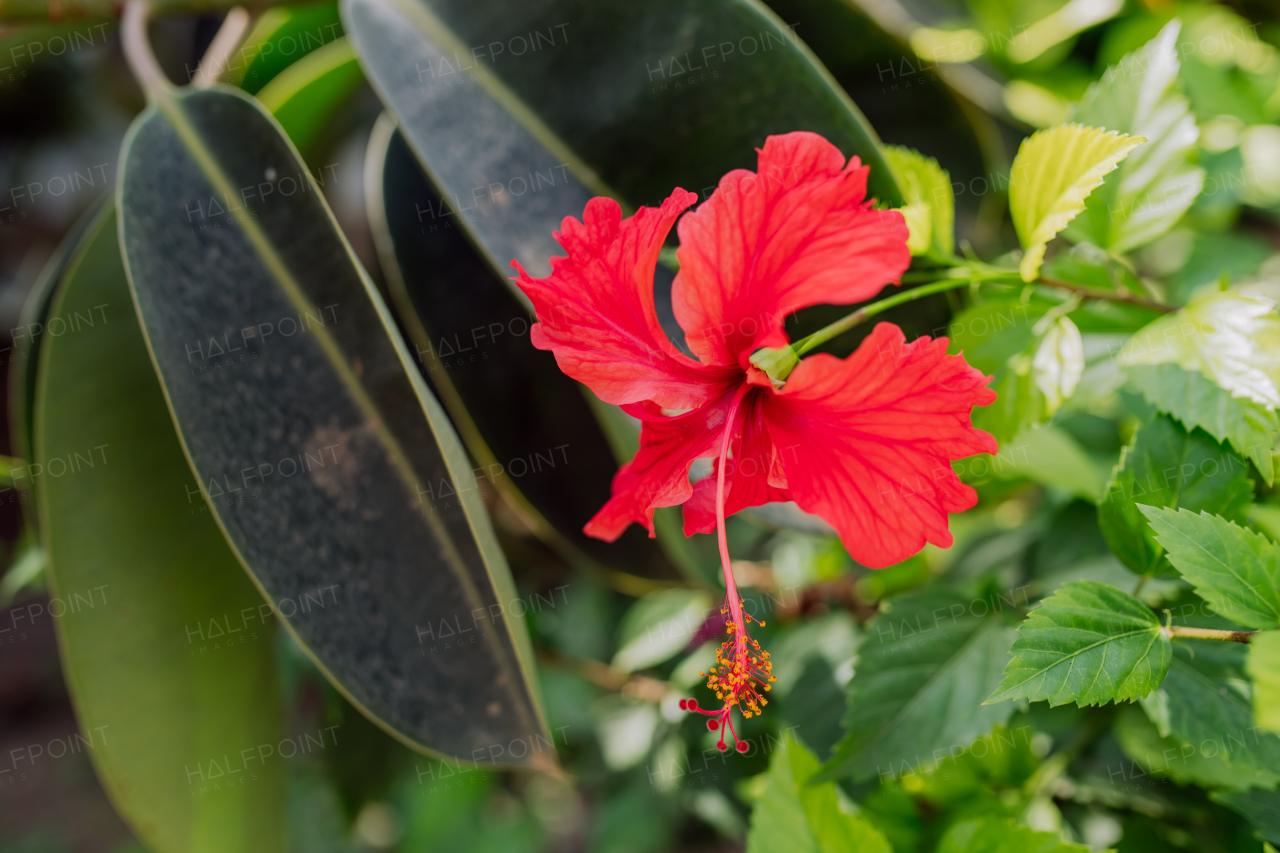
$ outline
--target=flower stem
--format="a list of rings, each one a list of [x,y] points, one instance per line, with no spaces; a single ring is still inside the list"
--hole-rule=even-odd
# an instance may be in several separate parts
[[[816,347],[888,309],[929,295],[969,285],[974,279],[966,277],[957,279],[948,278],[902,292],[862,307],[841,319],[796,342],[793,347],[797,355],[801,356]]]
[[[1252,631],[1234,631],[1211,629],[1204,629],[1181,626],[1168,626],[1161,629],[1164,634],[1171,639],[1179,638],[1188,639],[1198,639],[1249,644],[1251,636],[1258,632]]]

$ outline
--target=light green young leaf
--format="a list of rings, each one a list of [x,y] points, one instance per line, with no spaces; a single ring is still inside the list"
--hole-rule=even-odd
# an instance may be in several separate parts
[[[1253,706],[1254,718],[1259,725],[1272,732],[1280,732],[1280,631],[1268,631],[1251,636],[1246,666],[1246,670],[1253,683]]]
[[[1178,84],[1179,64],[1176,47],[1180,24],[1177,18],[1166,25],[1155,38],[1111,68],[1087,91],[1076,117],[1081,123],[1145,137],[1150,141],[1127,158],[1088,199],[1085,213],[1070,225],[1071,234],[1116,253],[1126,252],[1152,241],[1169,230],[1194,202],[1204,184],[1205,172],[1193,163],[1199,130]]]
[[[1001,817],[984,817],[955,823],[943,837],[937,848],[937,853],[1088,853],[1088,847],[1064,842],[1059,834],[1032,830]]]
[[[1280,622],[1280,548],[1261,535],[1240,527],[1216,515],[1140,505],[1140,509],[1149,520],[1158,542],[1166,550],[1169,561],[1193,586],[1198,594],[1212,605],[1219,614],[1246,627],[1257,629],[1274,629]]]
[[[1025,594],[997,600],[965,598],[951,593],[927,593],[890,600],[891,607],[872,622],[860,647],[857,673],[850,683],[849,705],[844,721],[847,732],[824,769],[822,779],[852,774],[855,780],[897,776],[926,769],[949,755],[954,755],[1008,719],[1012,706],[986,706],[981,702],[998,684],[1015,632],[991,613],[1026,604]]]
[[[988,475],[1007,480],[1026,478],[1045,485],[1051,485],[1093,502],[1101,499],[1110,471],[1097,461],[1065,430],[1049,423],[1022,430],[1012,441],[1006,442],[995,456],[983,455],[962,460],[954,464],[961,472],[980,477]]]
[[[1228,290],[1209,294],[1192,302],[1176,313],[1161,318],[1140,330],[1121,350],[1118,360],[1123,365],[1175,363],[1188,370],[1201,371],[1235,396],[1245,397],[1272,409],[1280,408],[1280,316],[1273,301],[1252,293]]]
[[[1223,681],[1211,678],[1181,659],[1173,661],[1163,684],[1142,702],[1158,728],[1166,728],[1160,734],[1173,737],[1181,747],[1188,746],[1198,750],[1204,758],[1215,757],[1252,778],[1269,778],[1280,782],[1280,738],[1256,725],[1249,702]],[[1159,708],[1158,713],[1152,714],[1151,707]]]
[[[626,614],[620,628],[619,647],[612,664],[626,671],[634,671],[666,661],[681,651],[701,626],[712,603],[711,597],[703,591],[679,588],[649,593],[636,602]]]
[[[1073,701],[1082,706],[1137,699],[1150,693],[1161,683],[1170,665],[1171,644],[1154,613],[1136,598],[1109,585],[1091,581],[1076,581],[1064,585],[1024,620],[999,689],[986,701],[990,703],[1013,699],[1048,700],[1054,706]]]
[[[907,202],[902,210],[909,229],[908,247],[913,255],[925,254],[933,249],[944,255],[950,255],[954,250],[954,197],[949,174],[932,158],[927,157],[912,149],[900,146],[885,146],[886,159]]]
[[[752,813],[747,842],[747,853],[893,853],[889,843],[879,831],[864,819],[841,811],[834,782],[806,784],[818,771],[819,763],[815,756],[792,738],[785,737],[772,755],[763,793]]]
[[[1012,165],[1009,196],[1012,218],[1025,253],[1019,270],[1024,281],[1031,281],[1037,278],[1048,242],[1084,209],[1086,198],[1132,149],[1143,143],[1145,139],[1078,124],[1067,124],[1039,132],[1023,141]]]
[[[1153,405],[1180,421],[1188,431],[1200,427],[1220,442],[1228,441],[1236,451],[1250,459],[1269,486],[1274,478],[1272,453],[1280,426],[1280,419],[1274,411],[1247,398],[1234,396],[1198,371],[1187,370],[1174,363],[1155,365],[1135,364],[1128,369],[1130,383]]]
[[[1036,385],[1044,397],[1045,414],[1051,416],[1074,392],[1083,374],[1084,366],[1083,342],[1080,332],[1070,318],[1064,315],[1057,318],[1049,327],[1040,343],[1032,362],[1033,374]]]
[[[1188,432],[1168,417],[1160,414],[1139,428],[1131,445],[1125,448],[1099,505],[1099,524],[1112,552],[1135,573],[1149,575],[1173,571],[1161,545],[1157,541],[1138,505],[1181,508],[1212,513],[1242,521],[1252,497],[1253,489],[1246,461],[1230,450],[1220,446],[1201,430]]]

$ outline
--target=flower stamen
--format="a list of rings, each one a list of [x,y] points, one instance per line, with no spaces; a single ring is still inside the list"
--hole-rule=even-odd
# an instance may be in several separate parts
[[[748,751],[748,744],[738,738],[731,719],[732,707],[737,706],[746,719],[760,714],[767,702],[763,695],[775,680],[769,655],[749,634],[746,624],[752,621],[763,627],[765,623],[755,620],[746,612],[737,588],[729,557],[725,521],[725,473],[736,415],[744,396],[751,386],[744,383],[737,392],[730,406],[722,438],[717,469],[716,511],[718,544],[727,592],[727,601],[720,611],[724,615],[728,637],[716,651],[716,665],[703,675],[708,677],[707,686],[723,704],[717,711],[699,708],[696,699],[680,700],[682,709],[710,716],[707,729],[721,732],[717,748],[723,752],[728,748],[725,739],[726,732],[733,735],[736,750],[741,753]]]

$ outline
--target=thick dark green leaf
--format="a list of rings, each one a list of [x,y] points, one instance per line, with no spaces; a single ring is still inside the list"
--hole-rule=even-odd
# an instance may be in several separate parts
[[[1080,845],[1065,843],[1057,833],[1037,831],[1016,824],[1010,820],[998,817],[985,817],[959,822],[952,826],[944,836],[937,849],[938,853],[1085,853],[1090,849]]]
[[[580,215],[589,195],[617,193],[631,205],[660,203],[676,185],[709,192],[730,168],[755,166],[755,150],[769,133],[814,130],[871,165],[870,194],[894,205],[902,202],[872,130],[793,34],[762,6],[748,0],[709,0],[694,9],[677,0],[614,8],[583,0],[528,4],[512,0],[482,7],[464,0],[435,0],[427,5],[401,0],[348,0],[342,14],[370,78],[448,203],[456,223],[463,221],[501,276],[514,256],[536,275],[547,272],[547,257],[562,252],[550,236],[565,215]]]
[[[1107,584],[1087,580],[1066,583],[1029,615],[1019,630],[1003,680],[987,701],[997,703],[1012,699],[1047,700],[1052,706],[1072,702],[1085,706],[1142,698],[1159,686],[1171,662],[1171,644],[1154,613],[1136,598]]]
[[[441,201],[400,134],[385,118],[376,125],[370,144],[366,174],[379,177],[368,188],[369,216],[389,294],[416,350],[418,362],[443,403],[482,474],[482,483],[500,493],[535,534],[575,565],[637,595],[647,586],[611,572],[605,565],[648,577],[672,577],[676,574],[658,546],[637,525],[629,529],[616,547],[581,533],[584,525],[609,498],[616,457],[594,414],[589,391],[560,371],[552,354],[534,349],[528,341],[532,320],[527,310],[492,272],[453,216],[433,218],[423,212],[441,210]]]
[[[1240,520],[1252,498],[1253,482],[1248,476],[1248,465],[1239,455],[1220,446],[1201,430],[1186,431],[1167,416],[1159,415],[1140,426],[1131,445],[1125,448],[1099,507],[1099,524],[1113,552],[1134,572],[1147,575],[1172,571],[1172,567],[1138,506],[1168,507],[1208,512]]]
[[[257,97],[275,117],[296,147],[305,155],[333,113],[355,90],[364,77],[349,40],[343,36],[316,50],[287,68],[256,93]]]
[[[42,270],[24,301],[17,329],[11,330],[12,346],[7,353],[9,385],[9,419],[14,453],[21,459],[31,459],[35,392],[40,350],[38,343],[45,330],[49,311],[57,284],[62,280],[66,267],[88,228],[97,223],[107,200],[94,205],[77,220]],[[15,484],[29,491],[35,487],[28,479],[24,484],[21,476]]]
[[[1228,441],[1238,453],[1252,461],[1268,485],[1273,481],[1272,453],[1275,446],[1276,434],[1280,429],[1280,418],[1273,410],[1248,398],[1235,396],[1198,371],[1188,370],[1172,363],[1154,365],[1137,364],[1128,368],[1130,381],[1150,403],[1180,421],[1188,431],[1200,427],[1220,442]]]
[[[109,206],[89,229],[69,264],[49,320],[60,318],[73,333],[44,337],[36,402],[35,464],[42,466],[39,499],[53,608],[63,602],[57,625],[64,670],[90,755],[112,800],[139,836],[156,851],[284,850],[284,768],[281,756],[271,757],[282,736],[272,613],[244,574],[198,493],[178,442],[135,315],[119,252],[113,208]]]
[[[994,612],[1023,605],[1024,601],[963,598],[957,594],[929,593],[897,599],[870,624],[859,650],[858,668],[849,686],[849,708],[844,720],[846,733],[823,770],[823,779],[850,774],[855,780],[891,778],[935,765],[941,757],[956,754],[1009,718],[1013,706],[982,704],[998,683],[1015,633]]]
[[[292,6],[279,6],[266,10],[256,21],[253,28],[228,63],[226,78],[228,82],[252,93],[257,93],[278,75],[310,53],[342,36],[342,27],[336,2],[326,2]]]
[[[1258,629],[1276,628],[1280,623],[1280,549],[1266,537],[1211,514],[1152,507],[1140,507],[1171,563],[1192,585],[1200,596],[1213,605],[1217,613],[1246,627]]]
[[[1206,758],[1215,756],[1231,766],[1251,775],[1268,775],[1280,782],[1280,737],[1263,729],[1254,721],[1250,703],[1221,678],[1213,678],[1180,659],[1175,659],[1159,688],[1143,700],[1143,706],[1162,736],[1171,736],[1182,745],[1194,747]]]
[[[346,697],[405,743],[468,760],[544,764],[551,759],[530,673],[531,653],[523,624],[510,612],[515,590],[481,502],[475,476],[446,418],[418,375],[376,291],[360,269],[296,152],[256,101],[237,91],[219,88],[159,94],[126,137],[119,195],[122,246],[139,315],[183,445],[225,535],[268,599],[298,605],[280,609],[289,628]],[[328,606],[313,604],[324,592]]]
[[[835,782],[808,783],[819,771],[819,761],[797,741],[785,737],[773,751],[763,791],[752,813],[747,842],[747,853],[891,853],[891,847],[882,834],[863,817],[845,813],[839,807]]]

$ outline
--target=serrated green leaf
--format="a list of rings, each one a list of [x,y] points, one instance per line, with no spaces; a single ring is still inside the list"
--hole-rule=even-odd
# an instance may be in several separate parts
[[[613,665],[627,671],[633,671],[663,662],[683,650],[702,625],[712,605],[711,595],[701,591],[677,588],[649,593],[638,600],[627,613],[622,622],[618,638],[619,648],[613,660]]]
[[[1065,430],[1052,424],[1042,424],[1023,430],[1003,446],[997,455],[973,457],[954,464],[963,472],[980,476],[988,474],[1000,479],[1027,478],[1046,485],[1051,485],[1095,503],[1103,495],[1109,472],[1097,461]]]
[[[885,146],[885,157],[907,202],[902,209],[909,231],[908,247],[913,255],[926,254],[932,249],[944,256],[950,256],[954,250],[954,196],[949,174],[933,159],[912,149],[901,146]]]
[[[999,702],[1013,699],[1046,700],[1053,706],[1075,701],[1080,706],[1139,699],[1158,687],[1170,665],[1171,644],[1154,613],[1136,598],[1109,585],[1091,581],[1077,581],[1064,585],[1027,616],[1011,649],[1012,656],[998,690],[986,701]]]
[[[846,733],[823,769],[822,778],[850,775],[856,780],[896,776],[932,766],[943,757],[955,754],[1008,719],[1013,706],[987,706],[982,701],[998,683],[1015,632],[991,612],[1023,605],[1026,601],[971,599],[948,593],[929,593],[890,600],[890,607],[871,624],[861,645],[857,671],[849,686],[849,706],[844,721]]]
[[[1070,224],[1070,235],[1090,241],[1114,253],[1127,252],[1152,241],[1170,229],[1193,204],[1204,183],[1205,171],[1194,164],[1195,147],[1199,132],[1186,99],[1181,95],[1178,84],[1179,64],[1176,45],[1181,23],[1176,19],[1167,23],[1155,38],[1111,68],[1087,91],[1075,119],[1082,123],[1147,138],[1148,142],[1127,158],[1087,200],[1085,213]]]
[[[211,511],[264,594],[275,602],[330,588],[341,605],[283,611],[283,621],[338,689],[368,716],[406,744],[471,761],[493,744],[545,735],[526,627],[511,606],[518,596],[479,494],[476,475],[443,411],[423,382],[381,298],[358,263],[296,151],[257,101],[236,89],[158,90],[125,139],[118,192],[120,239],[134,301],[177,428]],[[504,750],[491,760],[542,763],[555,760],[544,750],[530,750],[522,757]]]
[[[943,837],[937,848],[937,853],[1088,853],[1089,847],[1064,842],[1059,834],[1032,830],[1001,817],[984,817],[955,823]]]
[[[1034,299],[1025,304],[1015,296],[989,300],[970,307],[954,318],[949,328],[951,353],[962,352],[970,364],[992,376],[989,386],[998,393],[993,404],[973,410],[973,426],[991,433],[1003,447],[1026,427],[1041,421],[1045,406],[1043,396],[1036,384],[1033,368],[1034,355],[1040,345],[1040,337],[1035,334],[1034,327],[1052,306],[1047,300]]]
[[[819,769],[819,763],[815,756],[794,739],[784,736],[772,755],[762,794],[752,812],[747,841],[747,853],[892,853],[892,848],[880,832],[862,817],[841,811],[834,781],[808,785]]]
[[[1266,631],[1254,635],[1250,639],[1246,670],[1253,683],[1253,706],[1254,718],[1259,725],[1272,732],[1280,732],[1280,631]]]
[[[1243,768],[1250,776],[1265,777],[1280,781],[1280,738],[1255,723],[1249,702],[1221,679],[1212,678],[1181,659],[1175,659],[1159,688],[1142,702],[1163,736],[1174,738],[1180,745],[1191,745],[1205,757],[1216,757],[1235,768]]]
[[[1113,734],[1129,761],[1107,766],[1107,774],[1113,784],[1143,788],[1151,783],[1147,775],[1163,779],[1170,779],[1182,785],[1196,785],[1206,788],[1240,788],[1254,785],[1269,787],[1280,781],[1280,775],[1241,765],[1234,765],[1222,759],[1217,740],[1200,745],[1185,743],[1171,736],[1162,737],[1149,715],[1137,707],[1127,706],[1121,710],[1112,729]]]
[[[1272,453],[1275,446],[1276,434],[1280,429],[1280,419],[1274,411],[1247,398],[1235,396],[1198,371],[1184,369],[1175,363],[1153,365],[1138,364],[1128,368],[1130,382],[1153,405],[1180,421],[1188,431],[1200,427],[1220,442],[1227,441],[1239,453],[1252,461],[1269,486],[1274,476]]]
[[[1213,799],[1242,815],[1249,821],[1263,838],[1271,842],[1280,844],[1280,791],[1253,788],[1241,791],[1218,792],[1212,795]]]
[[[1247,292],[1231,290],[1211,293],[1195,300],[1177,312],[1161,318],[1140,330],[1121,350],[1117,361],[1123,365],[1175,363],[1188,370],[1202,372],[1235,396],[1244,397],[1271,409],[1280,408],[1280,317],[1272,300]]]
[[[1242,519],[1253,495],[1253,482],[1248,476],[1248,464],[1235,453],[1217,444],[1202,430],[1188,432],[1166,415],[1158,415],[1139,428],[1132,443],[1124,449],[1099,508],[1099,524],[1114,554],[1134,572],[1147,575],[1173,571],[1138,505],[1179,508],[1213,513],[1229,519]]]
[[[272,613],[241,568],[195,488],[133,309],[118,244],[114,205],[107,205],[89,226],[69,260],[50,314],[80,332],[43,337],[35,402],[34,461],[50,471],[50,462],[91,454],[67,476],[41,478],[38,496],[50,595],[76,603],[55,619],[63,670],[98,775],[117,808],[149,848],[164,853],[202,853],[238,849],[285,850],[285,776],[282,762],[261,756],[244,776],[232,770],[246,766],[241,753],[280,739],[282,714]]]
[[[1167,508],[1140,506],[1171,563],[1192,585],[1200,596],[1214,606],[1217,613],[1241,625],[1256,629],[1274,629],[1280,622],[1280,549],[1266,537],[1214,515]]]
[[[1048,242],[1085,208],[1085,201],[1090,194],[1130,151],[1143,143],[1145,139],[1078,124],[1068,124],[1035,133],[1022,143],[1011,167],[1009,198],[1011,215],[1025,253],[1019,270],[1024,281],[1033,281],[1038,275]]]

